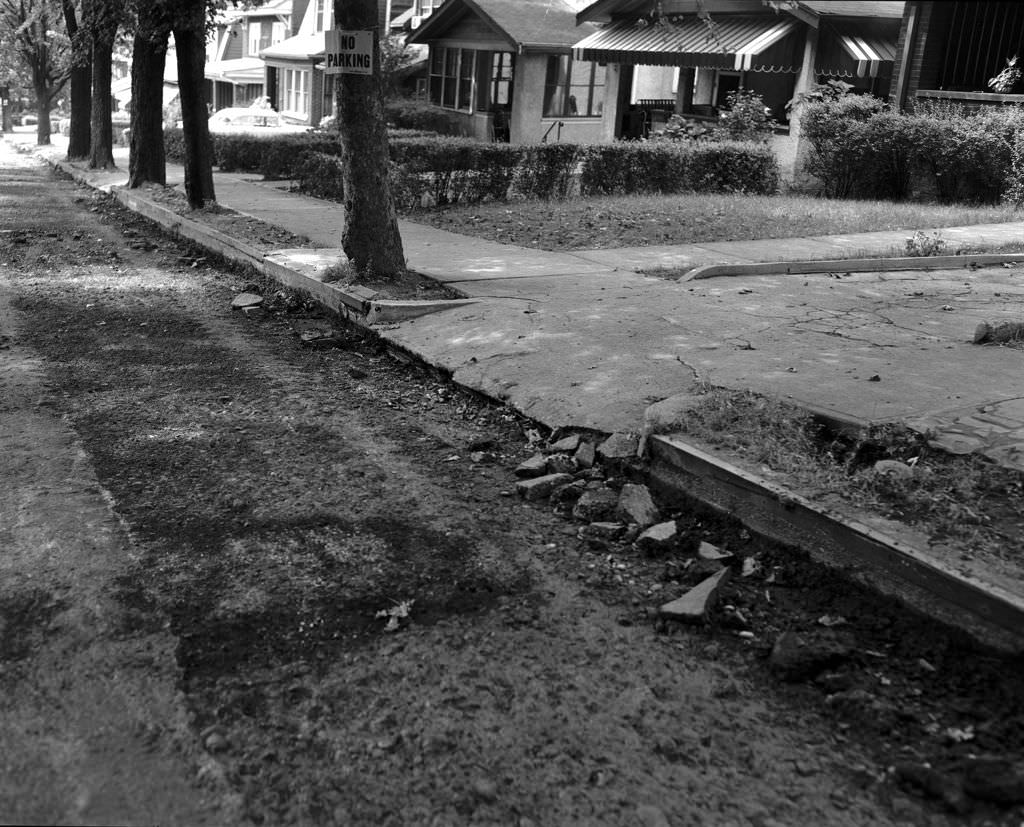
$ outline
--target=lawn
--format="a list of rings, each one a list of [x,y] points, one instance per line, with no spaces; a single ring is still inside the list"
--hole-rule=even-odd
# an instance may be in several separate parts
[[[494,202],[412,213],[406,218],[438,228],[495,241],[548,250],[574,250],[840,234],[888,230],[911,230],[1024,220],[1024,214],[1009,207],[949,205],[833,200],[802,196],[757,196],[737,194],[689,194],[685,195],[609,197],[554,201]]]

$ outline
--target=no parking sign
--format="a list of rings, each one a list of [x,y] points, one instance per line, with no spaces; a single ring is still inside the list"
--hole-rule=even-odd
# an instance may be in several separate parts
[[[373,71],[373,31],[345,31],[333,29],[325,31],[325,74],[352,74],[371,75]]]

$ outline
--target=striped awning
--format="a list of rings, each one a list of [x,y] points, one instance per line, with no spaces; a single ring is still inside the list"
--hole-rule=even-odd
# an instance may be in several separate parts
[[[772,17],[717,17],[709,24],[696,16],[688,16],[681,19],[652,24],[645,21],[621,22],[600,30],[575,44],[573,54],[576,59],[613,63],[761,71],[794,72],[798,70],[792,49],[784,49],[778,54],[771,48],[781,44],[797,27],[797,20]],[[765,55],[771,49],[773,53],[771,57]]]
[[[816,72],[820,75],[836,77],[876,77],[883,64],[894,62],[896,54],[896,39],[875,34],[861,33],[837,34],[830,38],[836,46],[823,50],[819,44],[819,58]]]

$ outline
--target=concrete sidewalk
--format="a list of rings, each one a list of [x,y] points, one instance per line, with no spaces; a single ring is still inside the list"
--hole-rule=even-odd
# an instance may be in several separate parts
[[[979,322],[1024,321],[1024,262],[998,265],[912,271],[787,274],[782,263],[775,273],[674,281],[639,274],[636,269],[834,258],[845,253],[884,258],[901,249],[909,232],[552,253],[485,241],[402,220],[400,227],[409,266],[476,300],[434,314],[379,326],[380,335],[454,375],[455,381],[510,404],[548,426],[640,432],[648,405],[677,395],[684,402],[703,383],[773,395],[851,423],[903,422],[938,431],[940,441],[953,450],[980,450],[1005,463],[1024,469],[1024,374],[1021,350],[972,344]],[[296,194],[248,175],[216,173],[218,203],[310,238],[328,261],[340,256],[341,205]],[[1024,242],[1024,222],[940,229],[943,238],[971,248]],[[108,172],[74,171],[89,184],[108,188],[126,183],[127,150],[114,153],[120,169]],[[308,274],[308,252],[281,251],[272,258]],[[64,156],[60,145],[41,152],[54,162]],[[182,169],[168,166],[169,184],[182,181]]]

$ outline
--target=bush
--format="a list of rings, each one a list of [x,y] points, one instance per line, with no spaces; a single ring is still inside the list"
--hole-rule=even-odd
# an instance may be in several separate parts
[[[397,128],[410,129],[432,132],[440,134],[458,136],[462,134],[462,118],[456,113],[425,101],[409,99],[397,99],[385,102],[384,111],[387,122]]]
[[[757,93],[750,90],[741,89],[727,94],[727,108],[721,112],[713,131],[713,137],[721,140],[766,142],[773,131],[772,121],[762,97]]]
[[[520,147],[522,154],[520,164],[516,172],[513,184],[513,192],[518,196],[529,199],[546,199],[568,197],[575,172],[583,151],[581,145],[565,143],[531,145]]]
[[[807,171],[819,180],[826,196],[839,198],[852,197],[860,193],[858,186],[863,182],[865,173],[872,169],[872,144],[866,124],[871,118],[884,110],[884,103],[875,97],[843,94],[837,97],[827,97],[818,101],[810,100],[806,105],[801,124],[802,134],[809,142],[811,149],[806,162]]]
[[[469,138],[435,137],[401,138],[390,141],[391,158],[403,171],[403,175],[416,177],[421,183],[421,188],[432,205],[443,205],[493,199],[502,200],[506,198],[521,155],[521,148],[503,144],[488,144]]]
[[[713,142],[649,141],[645,142],[623,142],[589,147],[582,164],[580,190],[583,195],[697,192],[743,192],[769,194],[777,191],[779,180],[778,159],[766,145],[747,142]]]

